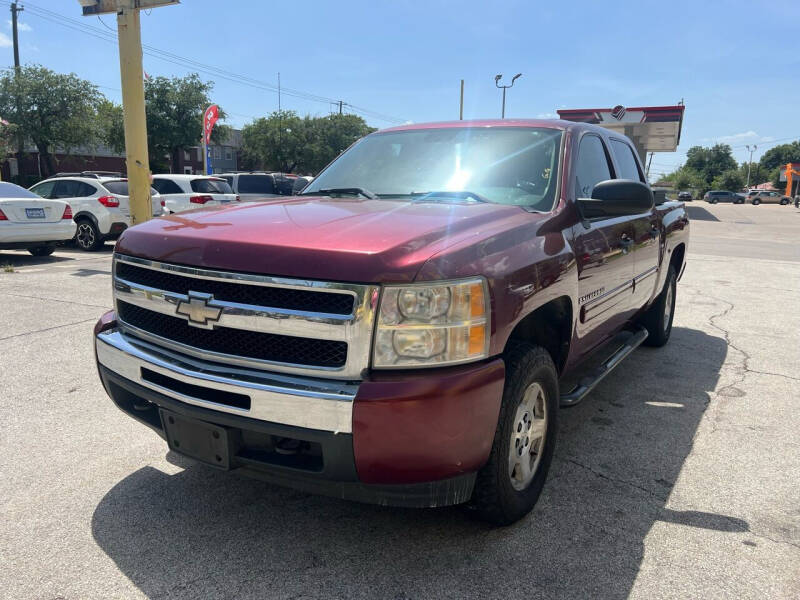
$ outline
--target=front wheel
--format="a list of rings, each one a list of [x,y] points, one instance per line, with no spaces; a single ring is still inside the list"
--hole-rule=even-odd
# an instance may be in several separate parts
[[[668,342],[671,332],[675,308],[677,276],[674,266],[670,265],[668,269],[666,282],[661,293],[642,318],[642,325],[648,330],[648,336],[644,342],[645,345],[656,347],[664,346]]]
[[[556,441],[558,406],[558,378],[555,366],[548,352],[542,347],[512,341],[505,357],[506,379],[496,432],[488,461],[478,474],[471,503],[482,519],[499,526],[510,525],[527,514],[537,502],[543,488],[552,458]]]
[[[753,205],[759,205],[761,203],[760,200],[756,199],[755,198],[752,202]]]
[[[51,255],[54,252],[55,248],[54,246],[40,246],[38,247],[27,248],[30,254],[36,257],[43,257]]]

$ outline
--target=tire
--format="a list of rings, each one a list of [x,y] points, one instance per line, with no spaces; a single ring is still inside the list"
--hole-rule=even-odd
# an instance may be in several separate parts
[[[785,199],[783,199],[780,201],[780,205],[785,205],[789,204],[789,201]]]
[[[77,229],[75,237],[75,243],[81,250],[88,251],[95,251],[103,245],[103,240],[95,224],[90,219],[82,219],[77,222]]]
[[[754,205],[758,205],[762,202],[758,199],[753,199],[752,204]]]
[[[670,338],[675,309],[677,276],[674,266],[670,265],[668,269],[667,278],[661,293],[642,318],[640,323],[648,330],[648,336],[643,344],[653,347],[660,347],[665,345]]]
[[[51,255],[54,252],[55,248],[54,246],[40,246],[36,247],[28,248],[28,252],[32,255],[36,257],[43,257]]]
[[[550,355],[544,348],[511,340],[506,355],[506,378],[495,437],[488,461],[478,473],[470,505],[480,518],[496,526],[510,525],[530,512],[541,494],[554,452],[558,427],[559,392],[557,371]],[[516,459],[521,452],[528,458],[528,473],[524,473],[523,461],[512,462],[512,449]],[[528,433],[523,439],[524,423],[528,423]],[[533,437],[538,432],[542,437]]]
[[[712,204],[715,204],[719,201],[715,199],[713,199],[709,202]]]

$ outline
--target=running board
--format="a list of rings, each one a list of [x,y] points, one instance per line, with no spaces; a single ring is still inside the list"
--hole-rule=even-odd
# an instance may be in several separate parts
[[[646,329],[642,328],[634,332],[632,336],[611,356],[599,367],[592,373],[582,378],[576,387],[569,392],[560,396],[560,407],[568,407],[576,405],[587,395],[612,371],[631,353],[647,339],[648,333]]]

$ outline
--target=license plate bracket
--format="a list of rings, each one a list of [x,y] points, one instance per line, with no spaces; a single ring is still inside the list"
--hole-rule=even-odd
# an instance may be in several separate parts
[[[25,208],[26,217],[30,219],[43,219],[46,217],[44,208]]]
[[[223,470],[229,470],[231,466],[230,457],[231,457],[230,436],[227,428],[198,420],[184,417],[176,413],[164,409],[160,409],[161,418],[168,445],[171,450]]]

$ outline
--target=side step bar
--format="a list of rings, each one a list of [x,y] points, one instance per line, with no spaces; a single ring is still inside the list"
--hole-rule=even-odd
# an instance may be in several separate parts
[[[615,368],[631,353],[647,339],[648,333],[646,329],[642,328],[634,332],[632,336],[613,354],[599,367],[592,373],[587,375],[581,379],[578,385],[569,392],[560,396],[560,407],[568,407],[576,405],[587,395]]]

